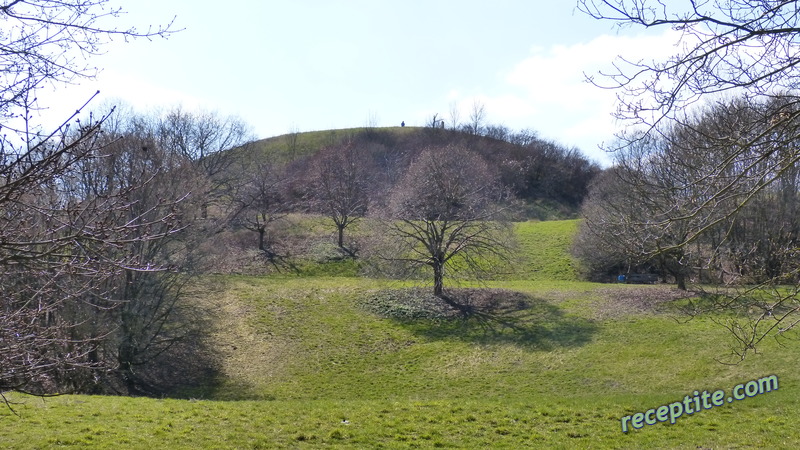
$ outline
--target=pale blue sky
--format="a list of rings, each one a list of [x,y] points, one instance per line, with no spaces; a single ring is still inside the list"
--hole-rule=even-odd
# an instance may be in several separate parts
[[[99,88],[102,99],[122,99],[139,109],[167,107],[177,104],[238,115],[252,125],[259,138],[283,134],[295,127],[301,131],[362,126],[373,116],[378,126],[421,125],[434,113],[447,116],[452,103],[459,104],[463,121],[474,100],[486,105],[487,121],[516,129],[529,128],[566,146],[576,146],[596,161],[609,161],[596,145],[611,139],[617,125],[612,121],[613,93],[585,84],[582,73],[605,68],[618,53],[650,58],[670,49],[662,35],[637,36],[634,29],[622,35],[607,22],[598,22],[576,11],[574,1],[387,1],[345,0],[244,1],[139,0],[125,3],[125,23],[158,24],[177,16],[175,26],[186,29],[166,40],[119,42],[107,47],[108,53],[91,61],[104,69],[96,81],[86,81],[53,94],[51,114],[60,114],[59,104],[67,110]]]

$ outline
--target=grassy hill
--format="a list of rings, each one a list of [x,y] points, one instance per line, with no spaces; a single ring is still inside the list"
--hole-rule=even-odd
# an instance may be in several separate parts
[[[516,272],[516,277],[520,279],[533,280],[548,280],[573,281],[578,279],[576,261],[571,257],[570,252],[573,237],[578,228],[579,220],[561,220],[563,221],[527,222],[515,223],[515,230],[519,245],[521,260]]]
[[[491,288],[513,289],[528,296],[524,307],[499,310],[481,320],[434,317],[410,320],[369,303],[379,291],[404,287],[404,282],[342,276],[213,276],[203,281],[218,285],[220,293],[195,299],[218,309],[214,335],[223,370],[217,383],[191,400],[77,396],[36,399],[12,394],[16,414],[0,409],[0,442],[8,448],[100,447],[157,448],[511,448],[541,447],[562,448],[791,448],[800,445],[800,434],[794,425],[800,417],[796,352],[791,343],[786,349],[772,342],[739,365],[722,365],[715,360],[727,354],[728,335],[708,318],[684,322],[670,301],[682,295],[667,286],[603,285],[576,281],[574,263],[567,253],[577,222],[526,222],[516,225],[522,256],[513,274],[488,283]],[[779,390],[679,418],[675,424],[663,423],[621,433],[620,418],[677,401],[694,391],[724,389],[772,374],[779,376]]]
[[[368,132],[379,133],[392,140],[417,133],[423,128],[415,127],[382,127],[378,129],[369,129],[362,127],[360,128],[351,128],[289,133],[284,135],[263,139],[256,142],[244,149],[239,150],[245,152],[244,156],[248,158],[268,158],[272,160],[285,162],[315,153],[325,146],[333,145],[346,139]]]
[[[234,163],[223,176],[242,180],[263,175],[256,171],[267,165],[280,168],[295,185],[283,194],[288,204],[298,204],[303,185],[309,185],[309,169],[314,159],[340,151],[344,144],[360,149],[364,167],[369,167],[371,183],[382,186],[379,190],[392,185],[424,149],[451,146],[462,147],[484,158],[491,172],[520,202],[516,210],[520,218],[544,220],[575,218],[592,180],[602,169],[579,153],[553,142],[540,139],[528,132],[487,135],[478,135],[462,131],[416,127],[393,127],[355,128],[291,133],[254,142],[224,153],[224,161]],[[371,191],[369,195],[380,197],[382,192]]]

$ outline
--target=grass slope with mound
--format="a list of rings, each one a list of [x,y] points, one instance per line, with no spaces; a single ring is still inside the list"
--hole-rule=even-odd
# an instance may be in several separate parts
[[[218,276],[212,279],[224,288],[218,297],[196,299],[216,305],[219,312],[215,334],[224,369],[220,382],[202,395],[206,400],[186,400],[77,396],[37,399],[13,395],[17,415],[0,410],[0,442],[11,448],[85,447],[256,448],[310,447],[365,448],[511,448],[539,447],[572,448],[708,448],[753,447],[790,448],[800,445],[800,435],[793,424],[799,419],[795,351],[769,343],[757,354],[737,365],[721,365],[714,359],[726,355],[727,335],[707,318],[683,323],[669,300],[682,296],[667,286],[604,285],[575,281],[573,263],[566,252],[576,225],[575,221],[518,224],[517,229],[524,260],[515,276],[488,283],[494,289],[511,289],[525,296],[519,307],[498,308],[480,320],[407,313],[426,308],[395,297],[380,297],[381,293],[406,287],[406,283],[352,277]],[[660,424],[622,434],[619,418],[679,400],[696,390],[724,389],[774,373],[781,381],[777,391],[679,418],[675,425]]]

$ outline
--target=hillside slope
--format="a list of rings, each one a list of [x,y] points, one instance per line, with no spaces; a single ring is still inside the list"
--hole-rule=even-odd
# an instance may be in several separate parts
[[[14,395],[18,416],[0,411],[0,442],[15,449],[72,446],[111,448],[120,444],[134,448],[285,448],[329,446],[339,448],[529,448],[711,448],[724,447],[792,448],[800,445],[796,423],[800,418],[796,351],[766,342],[760,354],[736,365],[722,365],[715,359],[726,355],[727,334],[707,317],[683,323],[669,301],[683,295],[666,286],[605,285],[573,281],[567,250],[576,222],[517,224],[526,265],[515,278],[490,282],[489,287],[511,289],[528,295],[525,307],[499,311],[480,319],[409,319],[366,307],[377,291],[401,288],[407,283],[351,277],[269,276],[213,276],[205,279],[220,286],[219,294],[200,297],[197,302],[218,308],[214,337],[223,368],[217,383],[207,391],[191,393],[208,400],[163,400],[76,396],[34,401]],[[779,376],[780,390],[678,418],[676,424],[665,423],[621,433],[620,418],[681,400],[695,390],[731,390],[734,385],[772,374]]]
[[[578,280],[577,262],[570,254],[573,239],[578,230],[579,220],[564,220],[560,221],[532,221],[515,223],[515,233],[519,243],[520,264],[514,274],[515,278],[530,280],[548,280],[571,281]]]

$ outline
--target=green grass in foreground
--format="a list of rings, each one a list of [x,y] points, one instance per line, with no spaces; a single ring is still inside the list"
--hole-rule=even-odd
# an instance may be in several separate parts
[[[60,447],[131,448],[438,448],[795,448],[800,446],[797,359],[792,342],[785,349],[771,341],[739,365],[721,365],[714,358],[727,356],[727,334],[707,318],[680,323],[660,299],[671,294],[662,286],[601,285],[570,280],[571,262],[562,250],[570,243],[557,237],[574,232],[575,222],[518,224],[522,247],[527,247],[527,279],[491,282],[490,286],[522,291],[530,297],[529,309],[499,313],[489,320],[398,320],[367,309],[363,302],[378,290],[401,287],[405,284],[350,277],[256,277],[232,276],[211,278],[224,287],[220,296],[197,299],[220,307],[215,334],[224,369],[220,384],[203,395],[210,400],[185,400],[76,396],[41,399],[12,395],[18,416],[0,409],[0,446],[10,448],[56,448]],[[780,390],[679,418],[677,424],[648,426],[622,434],[619,418],[679,400],[696,390],[731,389],[734,385],[773,374],[780,378]]]
[[[68,396],[43,401],[30,399],[19,409],[23,417],[4,416],[0,418],[0,437],[5,448],[105,447],[110,448],[294,448],[302,447],[395,448],[513,448],[540,447],[563,448],[728,448],[732,447],[795,448],[799,443],[794,424],[797,407],[796,400],[777,401],[774,397],[755,398],[732,407],[724,407],[681,419],[674,425],[657,425],[624,435],[618,431],[618,416],[629,413],[631,401],[598,396],[537,398],[534,402],[518,399],[452,401],[448,400],[364,401],[250,401],[234,402],[159,400],[103,397]],[[649,404],[668,402],[671,398],[649,396],[640,398]]]
[[[355,299],[383,286],[376,281],[352,278],[284,278],[228,277],[225,298],[217,299],[227,310],[217,334],[226,365],[225,381],[212,396],[218,401],[190,401],[71,396],[43,400],[27,399],[16,408],[19,418],[6,411],[0,413],[0,440],[11,448],[40,448],[66,445],[112,447],[120,443],[126,447],[261,448],[306,446],[385,447],[517,448],[525,446],[637,448],[648,447],[789,447],[800,444],[800,435],[792,424],[798,420],[797,381],[794,353],[775,346],[737,366],[722,366],[712,359],[725,351],[724,335],[708,321],[698,320],[678,325],[668,313],[614,311],[605,286],[574,282],[550,283],[522,282],[507,283],[537,299],[537,304],[518,322],[532,332],[522,335],[500,328],[484,333],[476,322],[402,322],[365,312]],[[621,434],[620,417],[681,399],[695,389],[730,389],[736,384],[773,373],[780,377],[780,390],[679,419],[675,425],[659,425]],[[660,287],[618,286],[612,292]]]

